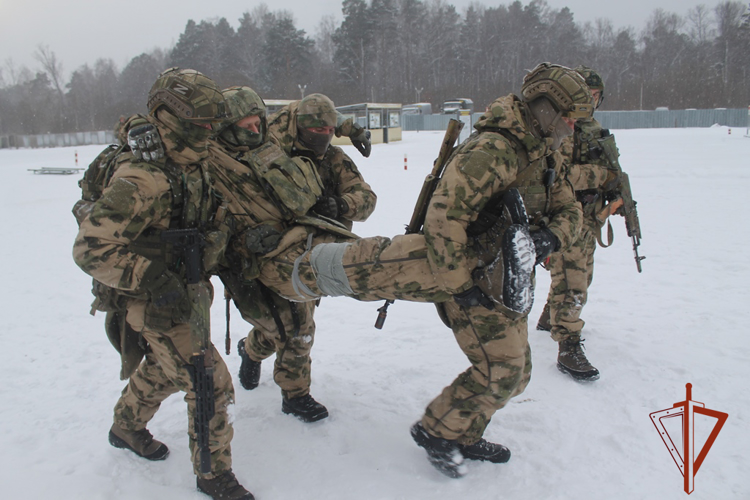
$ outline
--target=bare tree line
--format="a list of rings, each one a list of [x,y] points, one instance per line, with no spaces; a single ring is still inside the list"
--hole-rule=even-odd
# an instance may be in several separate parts
[[[638,33],[632,28],[615,29],[611,20],[602,17],[591,23],[578,24],[569,8],[553,9],[543,0],[487,7],[477,3],[460,13],[444,0],[343,0],[343,20],[338,24],[331,16],[322,19],[313,38],[297,28],[291,11],[271,11],[264,4],[243,15],[236,30],[223,18],[217,20],[189,21],[174,47],[136,56],[120,71],[110,58],[76,68],[65,82],[62,63],[50,47],[38,46],[34,55],[40,66],[33,71],[7,60],[0,68],[0,134],[86,131],[112,128],[119,116],[145,111],[146,94],[158,73],[169,66],[192,67],[214,78],[220,86],[249,85],[267,99],[294,99],[306,92],[321,92],[331,96],[338,105],[360,102],[430,102],[436,107],[447,98],[472,97],[479,110],[496,97],[516,91],[526,70],[545,60],[572,66],[583,64],[594,68],[603,75],[607,86],[603,109],[632,110],[667,106],[674,109],[728,107],[743,107],[750,104],[750,6],[738,1],[725,1],[711,10],[700,4],[682,16],[659,9],[653,11],[645,27]]]

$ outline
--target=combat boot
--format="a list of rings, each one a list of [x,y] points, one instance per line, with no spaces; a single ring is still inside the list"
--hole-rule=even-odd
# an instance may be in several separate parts
[[[283,398],[282,403],[282,412],[286,414],[290,414],[295,416],[301,420],[308,423],[315,422],[327,418],[329,415],[327,408],[323,405],[319,403],[311,396],[308,393],[307,395],[295,398]]]
[[[114,423],[109,432],[108,440],[111,445],[117,448],[130,450],[139,456],[148,460],[157,461],[166,459],[169,454],[169,449],[165,444],[155,440],[149,431],[145,428],[138,431],[131,431],[122,429]]]
[[[557,366],[559,370],[572,376],[575,380],[584,381],[593,381],[599,379],[599,371],[589,363],[583,351],[582,340],[578,339],[569,338],[559,342],[559,350]]]
[[[411,428],[411,436],[418,446],[422,447],[427,452],[428,460],[438,471],[447,476],[453,478],[459,478],[465,475],[466,471],[463,463],[464,457],[460,451],[457,441],[444,439],[430,435],[424,428],[421,422],[417,422]]]
[[[214,500],[255,500],[254,496],[242,486],[240,485],[232,471],[229,470],[211,479],[197,478],[197,489],[209,496]]]
[[[489,442],[482,438],[479,441],[471,445],[463,445],[459,444],[458,448],[464,458],[473,460],[488,461],[494,463],[505,463],[509,461],[511,454],[510,450],[505,446],[498,444]]]
[[[541,315],[536,326],[536,330],[550,332],[552,328],[550,317],[550,308],[548,303],[545,305]]]
[[[242,361],[239,372],[239,379],[243,388],[247,390],[252,390],[258,388],[261,370],[261,363],[252,360],[245,351],[245,337],[239,341],[237,348]]]

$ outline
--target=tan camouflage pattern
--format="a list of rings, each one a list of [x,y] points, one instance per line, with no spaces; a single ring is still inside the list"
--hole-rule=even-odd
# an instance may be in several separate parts
[[[475,125],[476,132],[457,148],[450,160],[431,200],[424,225],[424,231],[432,271],[445,290],[454,294],[467,290],[473,286],[471,275],[473,268],[468,264],[476,255],[465,229],[493,196],[510,188],[518,186],[532,224],[544,222],[560,241],[561,249],[566,249],[575,239],[581,223],[581,212],[571,185],[566,180],[561,162],[556,161],[556,180],[548,196],[541,179],[548,165],[545,157],[554,153],[548,148],[551,141],[534,137],[523,119],[523,104],[513,94],[496,99]],[[522,170],[525,182],[517,177]]]
[[[215,206],[210,191],[210,180],[207,176],[207,164],[198,162],[208,150],[197,151],[186,144],[173,149],[175,142],[170,136],[174,124],[161,121],[164,110],[160,110],[155,121],[167,150],[168,158],[157,163],[135,161],[130,154],[123,155],[111,181],[93,207],[89,216],[82,221],[73,250],[74,260],[85,272],[100,282],[126,295],[127,322],[150,346],[146,358],[131,377],[115,410],[115,423],[122,428],[136,430],[144,427],[166,397],[178,391],[185,391],[188,408],[190,444],[196,473],[200,470],[193,426],[195,400],[189,374],[184,366],[192,353],[192,341],[189,324],[175,323],[168,309],[157,309],[149,302],[141,284],[144,273],[154,260],[161,260],[169,265],[170,256],[158,249],[150,253],[139,252],[151,233],[169,229],[174,202],[169,178],[164,170],[175,169],[181,180],[183,200],[181,206],[185,228],[214,219]],[[212,346],[216,370],[214,374],[216,413],[210,424],[210,445],[212,452],[212,477],[231,468],[230,447],[232,429],[227,416],[227,406],[233,400],[233,386],[225,365],[217,351]],[[207,276],[200,284],[210,291],[211,286]]]
[[[337,220],[342,223],[350,230],[353,226],[352,222],[365,221],[374,212],[377,201],[377,196],[361,174],[352,159],[340,148],[331,145],[321,161],[316,165],[324,187],[324,196],[336,196],[345,200],[349,208],[347,212],[340,214]]]
[[[378,198],[371,187],[364,179],[353,160],[340,148],[336,146],[330,146],[322,159],[316,159],[315,164],[323,183],[325,196],[337,196],[343,198],[347,203],[350,209],[344,214],[340,214],[338,220],[351,229],[353,221],[364,221],[373,213]],[[269,135],[274,142],[280,145],[289,156],[296,157],[304,148],[297,139],[297,114],[300,101],[295,101],[278,111],[269,118]],[[341,135],[342,131],[350,133],[359,133],[351,120],[343,122],[336,132],[337,137]]]
[[[211,474],[201,474],[199,450],[195,443],[197,438],[194,427],[195,407],[195,395],[191,377],[186,367],[192,354],[189,326],[182,323],[162,332],[156,331],[148,327],[145,320],[147,302],[135,300],[128,308],[127,321],[134,330],[140,332],[150,346],[145,358],[130,379],[114,409],[114,423],[124,429],[137,431],[145,428],[165,399],[178,391],[184,392],[188,410],[188,431],[191,454],[195,474],[209,479],[231,469],[232,463],[230,443],[233,436],[233,428],[227,413],[227,407],[235,401],[231,375],[218,351],[212,346],[214,365],[213,379],[214,383],[215,413],[209,424],[209,447],[211,451]]]
[[[579,318],[588,298],[587,291],[593,280],[594,262],[594,253],[596,249],[596,231],[600,230],[598,226],[594,227],[589,222],[585,223],[577,240],[568,250],[551,255],[546,267],[551,272],[551,283],[547,300],[550,310],[551,337],[558,342],[571,338],[579,340],[585,322]]]
[[[560,155],[549,149],[549,142],[534,138],[523,118],[523,104],[513,95],[495,100],[475,126],[476,132],[461,144],[451,159],[431,201],[424,227],[430,264],[436,278],[448,291],[459,292],[473,287],[470,271],[475,258],[474,241],[466,235],[466,228],[493,196],[512,187],[517,187],[524,201],[533,228],[543,223],[559,238],[562,250],[569,247],[575,239],[581,223],[581,212],[570,183],[566,180]],[[515,319],[480,306],[467,308],[458,307],[452,300],[441,305],[458,343],[473,366],[459,375],[426,409],[421,424],[433,435],[471,445],[480,439],[495,412],[506,405],[511,398],[523,392],[529,382],[531,374],[531,357],[526,316]],[[555,182],[549,190],[544,187],[543,176],[549,165],[545,157],[550,155],[557,175]]]
[[[427,258],[427,250],[424,237],[418,234],[396,236],[392,239],[378,236],[353,240],[344,253],[343,266],[355,299],[363,301],[373,301],[385,299],[425,302],[441,302],[451,299],[451,294],[442,289],[432,273]],[[299,264],[299,275],[302,281],[317,297],[323,295],[316,282],[316,276],[311,267],[309,249],[320,243],[340,241],[338,237],[326,234],[316,236],[308,247],[306,235],[314,229],[298,227],[291,230],[287,237],[298,242],[294,245],[286,246],[284,251],[275,253],[262,267],[259,279],[267,286],[283,297],[293,301],[309,301],[311,297],[301,296],[295,290],[291,280],[295,260],[302,255]]]
[[[586,158],[585,152],[588,148],[585,142],[592,137],[598,137],[601,131],[601,126],[596,120],[592,119],[577,124],[575,134],[564,141],[561,150],[567,166],[568,177],[577,192],[585,191],[597,195],[596,200],[591,203],[584,203],[582,209],[584,214],[582,227],[577,240],[569,249],[551,256],[545,267],[551,272],[551,284],[546,303],[550,309],[551,337],[558,342],[570,338],[579,340],[585,323],[580,317],[588,298],[588,289],[593,281],[594,257],[602,225],[596,218],[596,214],[603,208],[605,191],[615,175],[604,158],[593,160]]]
[[[250,358],[259,362],[275,354],[273,377],[276,384],[281,388],[282,396],[287,399],[305,396],[310,392],[311,380],[311,351],[314,343],[315,329],[314,318],[315,302],[292,303],[274,294],[272,299],[281,306],[276,308],[285,327],[286,339],[282,339],[268,308],[261,318],[249,318],[245,313],[242,317],[253,326],[246,339],[245,349]],[[295,328],[295,321],[293,317],[294,310],[298,318],[299,326]]]
[[[464,445],[472,445],[481,438],[494,413],[506,405],[511,398],[522,393],[528,384],[531,376],[531,353],[528,340],[527,317],[513,320],[498,312],[490,311],[481,306],[462,309],[450,300],[443,305],[457,342],[471,363],[471,367],[461,374],[428,405],[421,422],[430,434],[446,439],[455,440]]]
[[[253,326],[246,339],[245,350],[254,361],[261,361],[276,353],[274,368],[274,380],[281,389],[284,398],[300,397],[309,393],[311,381],[311,351],[315,335],[314,303],[291,303],[271,291],[264,297],[260,282],[253,279],[258,272],[260,263],[265,261],[265,257],[249,254],[243,244],[242,234],[262,224],[270,225],[282,232],[294,223],[294,215],[262,188],[253,170],[247,164],[254,159],[247,148],[235,148],[223,142],[213,142],[209,148],[213,175],[219,181],[215,185],[233,216],[235,232],[238,236],[228,254],[227,265],[234,267],[224,270],[220,275],[243,319]],[[282,338],[265,297],[272,301],[284,327],[286,339]],[[309,161],[303,158],[297,158],[293,161]],[[294,312],[297,317],[298,326],[294,318]]]
[[[251,324],[252,328],[245,340],[245,350],[252,360],[260,362],[276,353],[274,369],[274,380],[281,389],[284,398],[293,398],[303,396],[309,393],[311,381],[311,362],[310,353],[314,341],[315,325],[313,317],[316,302],[292,303],[267,289],[258,280],[246,281],[233,269],[225,269],[220,274],[221,280],[244,320]],[[284,332],[283,338],[274,318],[274,310],[281,322]]]

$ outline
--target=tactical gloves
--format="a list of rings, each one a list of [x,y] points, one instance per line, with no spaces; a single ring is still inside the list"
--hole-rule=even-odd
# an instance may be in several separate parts
[[[463,292],[453,295],[454,301],[461,307],[473,307],[481,305],[490,311],[494,309],[494,301],[489,297],[476,285],[471,288]]]
[[[176,274],[168,270],[164,264],[157,262],[152,262],[146,270],[141,281],[141,287],[149,293],[152,305],[158,309],[172,308],[179,314],[173,314],[173,318],[181,318],[185,320],[189,318],[191,309],[190,302],[183,280]]]
[[[542,263],[550,254],[558,250],[560,246],[559,240],[552,232],[552,231],[545,227],[537,230],[531,231],[530,234],[534,244],[536,253],[536,260],[535,265]]]
[[[349,207],[347,202],[343,198],[335,196],[327,197],[324,196],[320,198],[316,204],[312,208],[313,211],[322,216],[333,219],[337,219],[341,216],[349,211]]]
[[[252,253],[263,255],[275,249],[282,237],[282,233],[277,230],[272,226],[264,224],[245,231],[245,244],[247,249]]]
[[[370,131],[365,129],[357,124],[356,123],[350,136],[350,140],[357,150],[366,158],[370,156],[372,146],[370,139],[371,135]]]

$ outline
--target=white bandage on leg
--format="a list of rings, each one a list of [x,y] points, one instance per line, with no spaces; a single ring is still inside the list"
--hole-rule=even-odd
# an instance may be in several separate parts
[[[353,296],[354,294],[343,266],[343,256],[350,243],[323,243],[313,247],[310,257],[310,263],[316,276],[316,283],[321,292],[328,296]]]

